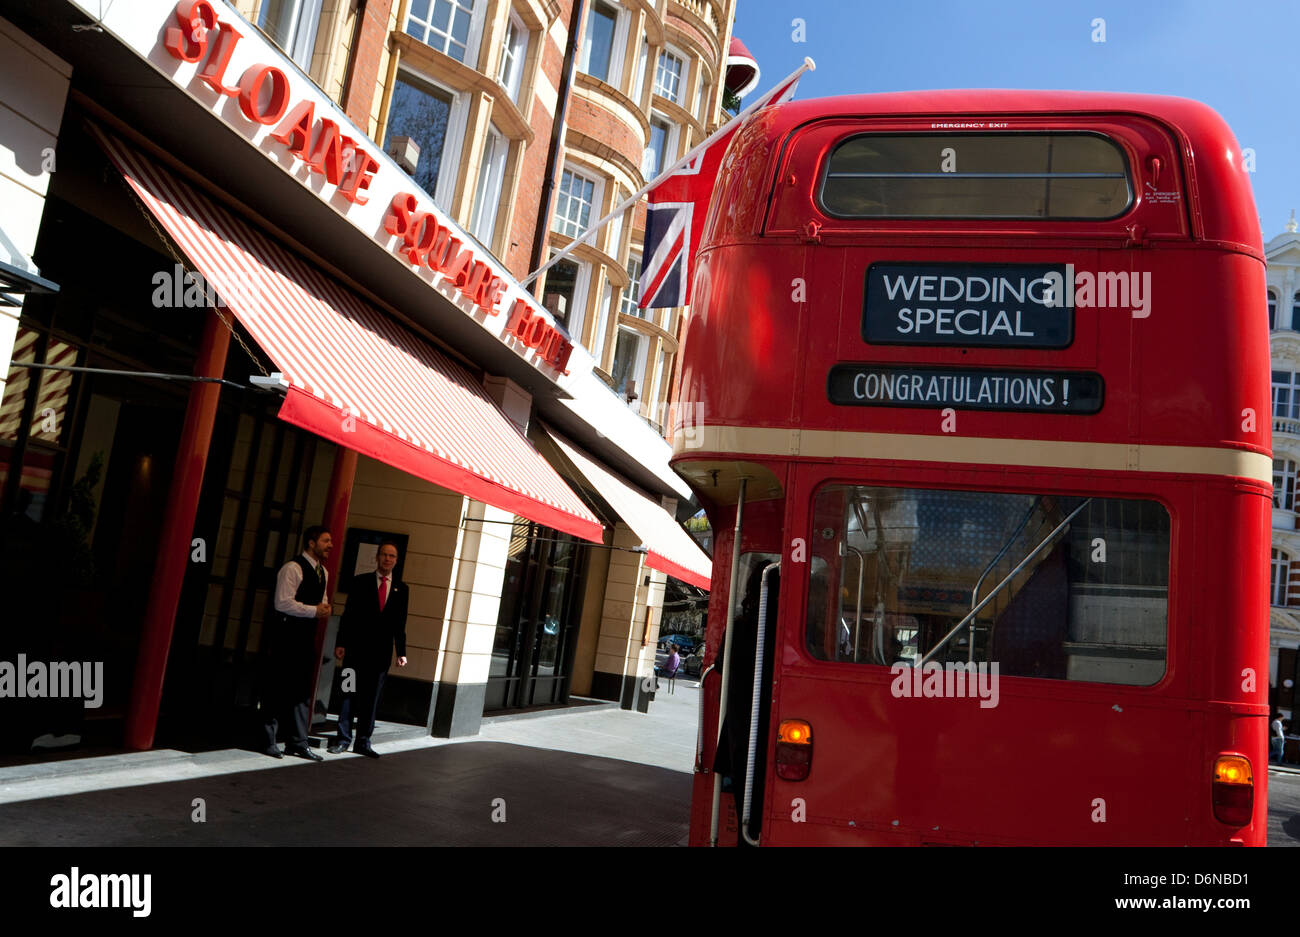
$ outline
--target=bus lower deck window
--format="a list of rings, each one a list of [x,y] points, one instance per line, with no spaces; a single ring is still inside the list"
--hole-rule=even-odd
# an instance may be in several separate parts
[[[893,667],[952,662],[998,663],[1001,675],[1145,686],[1159,682],[1166,668],[1170,532],[1169,515],[1158,502],[1078,496],[833,485],[822,489],[815,500],[816,557],[811,565],[806,638],[810,653],[821,660]]]
[[[821,192],[821,205],[829,215],[846,218],[940,218],[1102,220],[1121,216],[1133,202],[1126,157],[1116,143],[1096,133],[1027,133],[867,134],[850,137],[837,145],[829,158]]]

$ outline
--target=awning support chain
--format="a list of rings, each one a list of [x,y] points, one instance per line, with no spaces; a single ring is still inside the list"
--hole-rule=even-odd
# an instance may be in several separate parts
[[[241,390],[249,390],[248,386],[221,378],[208,377],[183,374],[175,374],[77,366],[67,366],[28,362],[10,361],[9,367],[82,373],[139,378],[148,378],[172,381],[218,383]]]

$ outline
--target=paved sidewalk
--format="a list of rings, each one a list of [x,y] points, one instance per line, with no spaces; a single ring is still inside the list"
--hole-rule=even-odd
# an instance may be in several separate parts
[[[697,723],[698,688],[684,679],[668,695],[666,683],[648,715],[604,706],[489,717],[478,736],[454,740],[427,738],[422,728],[384,724],[374,735],[379,762],[355,754],[327,755],[321,765],[290,757],[279,761],[243,749],[193,753],[163,750],[0,767],[0,845],[343,845],[347,844],[544,845],[670,845],[685,840]],[[202,798],[207,822],[193,822],[194,798]],[[505,824],[491,816],[498,797],[507,811]]]
[[[477,739],[507,742],[539,748],[612,758],[689,773],[693,772],[698,726],[699,691],[693,679],[678,679],[672,695],[665,680],[646,714],[606,707],[592,712],[572,712],[556,717],[548,713],[497,717],[486,719]]]

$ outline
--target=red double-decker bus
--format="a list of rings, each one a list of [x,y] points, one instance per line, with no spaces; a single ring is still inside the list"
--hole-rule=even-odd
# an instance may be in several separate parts
[[[736,134],[717,179],[693,285],[693,311],[684,345],[674,463],[705,504],[716,538],[691,830],[693,844],[1259,844],[1266,842],[1267,600],[1272,455],[1264,256],[1254,203],[1236,139],[1213,110],[1192,101],[1151,96],[1056,92],[966,91],[887,94],[794,102],[765,110]]]

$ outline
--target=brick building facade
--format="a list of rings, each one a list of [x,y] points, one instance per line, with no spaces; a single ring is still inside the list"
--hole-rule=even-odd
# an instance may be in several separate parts
[[[379,539],[396,538],[410,601],[405,668],[391,667],[380,714],[443,735],[474,734],[485,711],[558,704],[586,695],[646,711],[664,597],[701,596],[711,562],[671,518],[690,491],[670,469],[660,410],[668,398],[683,310],[637,311],[633,275],[645,211],[632,211],[528,293],[517,280],[718,124],[733,0],[662,0],[656,5],[591,0],[192,0],[145,0],[100,11],[98,0],[53,0],[0,21],[0,34],[47,70],[44,85],[21,84],[11,99],[41,130],[22,137],[0,134],[11,164],[29,170],[43,140],[58,164],[10,181],[33,194],[22,227],[5,218],[36,280],[16,320],[0,420],[0,515],[12,544],[55,544],[84,558],[81,576],[45,617],[63,656],[105,661],[106,704],[65,724],[37,712],[32,730],[140,748],[233,732],[256,711],[273,581],[307,526],[325,520],[339,545],[329,564],[334,614],[319,622],[318,644],[330,647],[351,575],[371,568]],[[442,267],[408,260],[391,204],[415,205],[428,230],[453,239],[504,298],[497,309]],[[220,300],[185,310],[159,307],[156,278],[231,276],[219,261],[237,242],[244,266]],[[315,119],[299,148],[277,123],[292,102]],[[328,652],[317,676],[319,718],[339,702]],[[67,243],[73,231],[94,232],[93,271]],[[416,434],[417,395],[441,395]],[[493,441],[477,463],[466,454],[479,435]],[[439,430],[440,406],[461,423]],[[336,166],[327,145],[333,132],[341,143]]]

